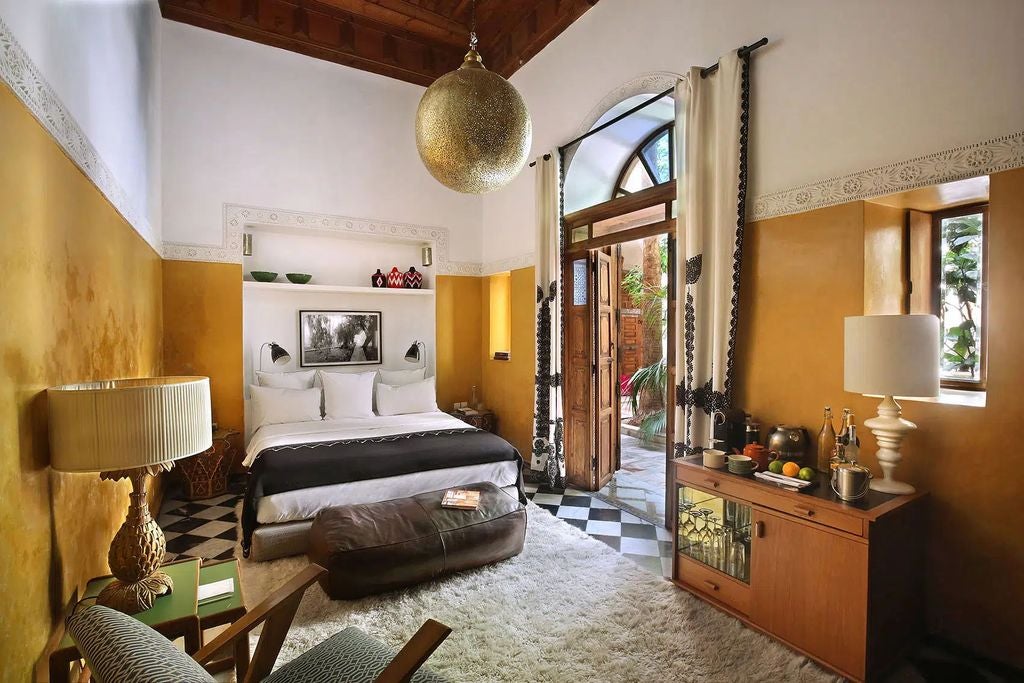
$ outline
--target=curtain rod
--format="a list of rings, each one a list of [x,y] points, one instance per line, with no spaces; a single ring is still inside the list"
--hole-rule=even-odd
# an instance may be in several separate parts
[[[601,131],[670,94],[676,89],[672,87],[654,96],[597,127],[592,129],[558,148],[560,153],[589,137]],[[760,40],[748,46],[742,46],[736,52],[740,57],[744,57],[768,43],[768,38],[763,36]],[[701,70],[701,77],[705,78],[718,70],[720,64],[716,63]]]

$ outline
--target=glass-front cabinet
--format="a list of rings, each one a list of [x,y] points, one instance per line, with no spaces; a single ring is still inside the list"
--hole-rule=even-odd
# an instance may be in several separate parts
[[[677,485],[677,552],[682,556],[703,564],[746,584],[750,584],[751,542],[751,507],[686,485]]]

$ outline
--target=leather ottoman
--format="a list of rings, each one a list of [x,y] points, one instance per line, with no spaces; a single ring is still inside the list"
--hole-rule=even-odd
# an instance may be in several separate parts
[[[445,489],[389,501],[328,508],[318,514],[309,533],[309,560],[329,570],[319,581],[331,599],[353,599],[410,586],[448,574],[493,563],[520,554],[524,544],[527,522],[526,509],[518,500],[490,483],[477,483],[457,488],[481,491],[480,504],[477,510],[448,509],[440,506]]]

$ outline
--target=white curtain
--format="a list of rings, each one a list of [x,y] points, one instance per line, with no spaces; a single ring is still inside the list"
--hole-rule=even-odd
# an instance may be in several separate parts
[[[536,388],[534,422],[534,438],[530,465],[532,469],[545,471],[552,486],[564,486],[565,462],[562,439],[563,431],[563,418],[561,414],[562,377],[561,372],[560,241],[560,196],[559,155],[555,152],[538,158],[535,165],[536,223],[536,273],[537,319]]]
[[[713,434],[713,412],[729,407],[732,400],[732,373],[737,321],[746,191],[746,151],[749,95],[748,59],[732,52],[720,59],[718,71],[702,79],[699,68],[691,68],[687,78],[679,81],[676,91],[677,158],[681,163],[677,194],[678,219],[677,226],[677,319],[680,331],[676,357],[676,454],[693,454],[706,447]]]

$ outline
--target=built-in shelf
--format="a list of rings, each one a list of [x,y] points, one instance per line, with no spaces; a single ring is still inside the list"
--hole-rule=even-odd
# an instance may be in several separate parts
[[[243,287],[247,289],[318,293],[339,293],[385,295],[396,296],[434,296],[434,291],[430,289],[378,288],[363,286],[355,286],[316,284],[296,284],[288,282],[271,282],[267,283],[254,281],[243,281]]]

